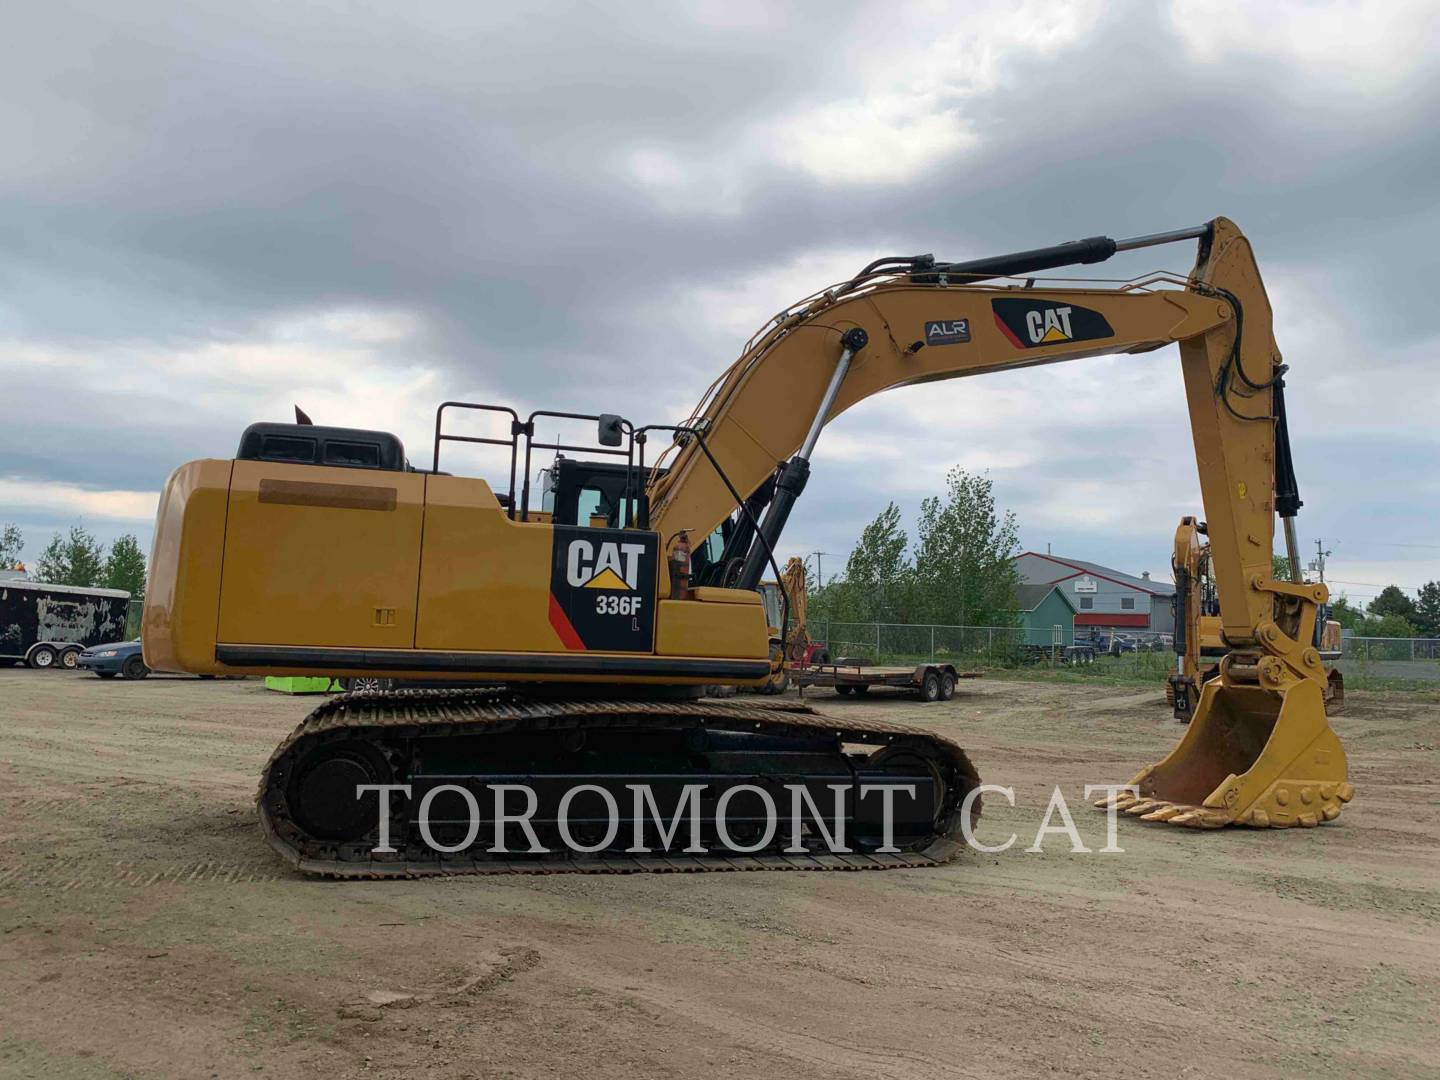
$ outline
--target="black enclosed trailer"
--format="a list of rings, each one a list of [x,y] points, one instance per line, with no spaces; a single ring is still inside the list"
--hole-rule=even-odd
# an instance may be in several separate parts
[[[82,649],[98,644],[123,640],[126,631],[130,594],[126,591],[102,588],[83,588],[33,582],[19,578],[0,577],[0,664],[22,662],[33,668],[74,667],[76,658]]]

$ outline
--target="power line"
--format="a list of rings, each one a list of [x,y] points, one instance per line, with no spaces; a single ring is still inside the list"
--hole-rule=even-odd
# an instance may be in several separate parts
[[[1440,550],[1440,544],[1425,544],[1392,542],[1370,541],[1351,542],[1347,541],[1333,541],[1337,543],[1341,543],[1347,546],[1381,546]]]
[[[1399,588],[1402,592],[1417,593],[1421,587],[1394,582],[1386,584],[1348,581],[1341,579],[1329,578],[1327,583],[1365,587],[1383,590],[1392,586]]]
[[[809,554],[815,556],[817,565],[817,572],[816,576],[817,582],[817,587],[823,588],[825,584],[821,560],[825,556],[833,556],[837,553],[830,553],[817,550]]]
[[[1418,591],[1420,586],[1407,585],[1393,582],[1386,584],[1351,581],[1340,579],[1331,578],[1327,580],[1331,583],[1354,585],[1366,587],[1383,589],[1393,585],[1403,590],[1414,591]]]

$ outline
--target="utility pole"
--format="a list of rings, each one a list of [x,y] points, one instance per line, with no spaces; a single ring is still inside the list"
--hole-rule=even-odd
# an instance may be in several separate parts
[[[815,556],[817,564],[817,588],[823,588],[825,583],[824,579],[821,558],[826,555],[832,555],[835,553],[828,553],[816,550],[809,554]]]
[[[1333,553],[1324,548],[1322,539],[1317,538],[1315,541],[1317,552],[1317,556],[1312,567],[1318,572],[1319,582],[1324,583],[1325,559]]]

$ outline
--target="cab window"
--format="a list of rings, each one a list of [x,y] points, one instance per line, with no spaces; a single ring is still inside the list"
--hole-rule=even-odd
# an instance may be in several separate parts
[[[701,546],[704,550],[704,563],[709,564],[714,564],[719,562],[723,555],[725,544],[723,526],[718,526]]]
[[[576,518],[576,524],[582,526],[591,526],[593,518],[602,517],[608,519],[609,515],[604,505],[602,494],[598,488],[583,488],[579,491]]]

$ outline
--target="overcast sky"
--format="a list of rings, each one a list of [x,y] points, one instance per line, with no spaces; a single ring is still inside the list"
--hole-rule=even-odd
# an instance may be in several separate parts
[[[1288,378],[1306,550],[1318,536],[1333,550],[1329,576],[1362,602],[1391,580],[1409,588],[1440,576],[1440,340],[1434,292],[1440,268],[1440,6],[1426,0],[1321,4],[1173,3],[596,4],[146,2],[77,5],[49,0],[10,7],[0,55],[0,519],[23,527],[32,559],[52,533],[79,521],[106,540],[133,531],[148,546],[157,490],[172,467],[200,456],[230,457],[248,421],[286,419],[297,401],[319,422],[396,430],[417,461],[427,458],[435,403],[452,397],[675,423],[769,314],[881,255],[924,251],[959,260],[1105,233],[1118,238],[1231,216],[1252,238],[1272,297]],[[827,430],[784,546],[835,553],[825,572],[839,569],[861,526],[894,498],[909,521],[952,464],[990,473],[1000,504],[1017,512],[1023,546],[1165,577],[1175,521],[1200,506],[1175,348],[901,390],[866,402]],[[1090,270],[1105,277],[1190,268],[1193,246],[1146,251]]]

